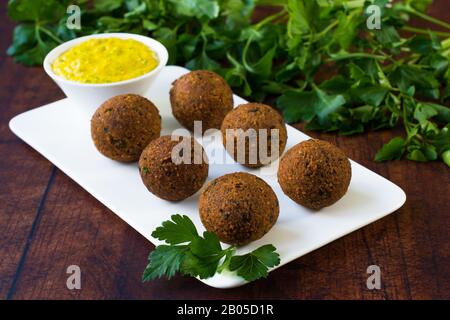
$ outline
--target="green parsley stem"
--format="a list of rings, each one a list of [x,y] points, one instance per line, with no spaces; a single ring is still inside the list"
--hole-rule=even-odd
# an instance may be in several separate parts
[[[319,33],[316,35],[314,40],[317,40],[323,36],[330,32],[330,30],[334,28],[334,27],[338,25],[339,21],[337,20],[335,20],[323,30]]]
[[[405,26],[401,28],[404,30],[416,33],[425,34],[429,34],[430,31],[438,36],[445,37],[450,37],[450,33],[446,32],[430,30],[427,30],[410,26]]]
[[[40,34],[40,30],[38,25],[37,24],[34,30],[35,36],[38,42],[38,43],[42,44],[44,43],[42,39]]]
[[[62,42],[59,38],[54,35],[51,31],[46,28],[42,26],[38,25],[37,28],[40,31],[44,33],[52,39],[59,44],[63,43]]]
[[[257,30],[264,26],[265,25],[277,19],[286,15],[287,11],[284,9],[276,13],[265,18],[254,25],[254,29]]]
[[[244,47],[242,54],[242,62],[245,68],[251,72],[254,72],[254,69],[248,64],[247,59],[247,53],[251,43],[253,40],[253,34],[251,34]]]
[[[349,53],[347,54],[342,54],[330,55],[331,57],[332,58],[328,60],[331,61],[336,61],[354,58],[370,58],[378,60],[385,60],[388,58],[387,57],[380,55],[373,54],[367,53]]]
[[[435,18],[416,10],[413,8],[409,6],[407,6],[406,8],[405,6],[405,11],[416,16],[421,18],[422,19],[440,26],[446,28],[446,29],[450,29],[450,24]]]
[[[402,115],[404,127],[407,134],[408,140],[410,136],[410,135],[408,119],[407,114],[407,108],[403,99],[402,100]]]

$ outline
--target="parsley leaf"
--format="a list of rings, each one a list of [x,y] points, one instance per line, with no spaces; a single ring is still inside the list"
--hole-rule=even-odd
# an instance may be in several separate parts
[[[116,9],[120,8],[124,1],[122,0],[95,0],[94,3],[95,9],[101,12],[107,12],[112,11]]]
[[[431,117],[432,116],[435,116],[435,119],[440,122],[445,124],[450,123],[450,108],[445,106],[434,103],[428,103],[422,102],[421,105],[427,107],[431,107],[435,110],[435,114],[434,112],[429,112],[430,114],[432,113]]]
[[[161,245],[156,247],[156,249],[150,253],[149,258],[149,263],[146,268],[143,275],[142,280],[147,281],[165,276],[169,279],[175,275],[180,269],[181,264],[185,258],[185,255],[188,250],[188,247],[184,245],[178,246]]]
[[[450,167],[450,149],[442,153],[442,158],[445,163]]]
[[[216,234],[211,232],[206,231],[203,233],[203,237],[198,237],[192,240],[189,247],[194,255],[201,257],[207,257],[214,256],[220,253],[222,253],[222,249],[218,238]]]
[[[203,233],[203,237],[198,237],[191,242],[189,246],[190,250],[183,265],[183,273],[193,276],[198,276],[203,279],[213,276],[217,270],[219,262],[225,254],[225,251],[221,247],[219,240],[216,234],[207,231]]]
[[[384,101],[385,97],[389,90],[387,88],[377,85],[364,85],[359,87],[355,88],[350,91],[352,96],[356,99],[361,101],[369,105],[377,107]]]
[[[311,121],[315,116],[321,122],[326,121],[329,115],[337,111],[345,102],[343,95],[329,95],[324,91],[317,87],[315,87],[311,92],[300,92],[292,90],[286,92],[278,99],[277,103],[279,107],[283,112],[283,115],[288,122],[293,122],[300,119],[306,121]]]
[[[13,20],[18,21],[54,21],[59,19],[64,15],[66,10],[66,6],[69,1],[48,0],[44,1],[28,0],[10,0],[8,3],[8,14]]]
[[[402,155],[404,151],[405,143],[404,139],[400,137],[396,137],[392,139],[380,149],[377,153],[375,157],[375,161],[379,161],[379,162],[383,161],[399,159]]]
[[[195,277],[197,276],[201,279],[205,279],[213,276],[216,272],[218,268],[219,262],[222,257],[218,255],[210,256],[206,256],[200,257],[195,255],[191,252],[188,252],[185,260],[183,264],[182,273],[188,275]]]
[[[432,106],[433,105],[427,104],[419,103],[415,109],[414,114],[414,118],[419,121],[420,125],[421,124],[425,123],[426,120],[438,114],[437,110]]]
[[[178,244],[192,241],[198,239],[198,234],[194,224],[192,222],[187,216],[175,215],[171,216],[172,221],[166,221],[162,223],[162,226],[158,227],[152,234],[153,237],[158,239],[163,240],[167,243],[172,244]]]
[[[300,92],[292,90],[288,90],[282,95],[278,98],[277,103],[278,107],[282,110],[283,116],[286,121],[292,123],[300,120],[305,121],[311,121],[316,115],[316,111],[313,106],[314,101],[315,97],[312,92]]]
[[[213,0],[206,0],[188,1],[168,0],[174,4],[176,14],[183,16],[193,17],[200,18],[206,17],[210,19],[213,19],[217,17],[219,13],[219,5],[217,1]]]
[[[248,281],[253,281],[259,278],[267,277],[268,272],[267,272],[270,267],[274,267],[280,263],[280,259],[278,253],[275,252],[276,248],[272,245],[265,245],[247,254],[239,256],[234,256],[231,258],[229,267],[232,272],[236,270],[238,275],[242,277]]]

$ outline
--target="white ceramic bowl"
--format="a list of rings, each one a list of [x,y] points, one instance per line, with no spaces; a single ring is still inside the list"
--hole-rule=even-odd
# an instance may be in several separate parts
[[[160,42],[145,36],[127,33],[108,33],[104,34],[98,34],[77,38],[62,44],[50,51],[45,58],[43,65],[46,72],[64,92],[71,102],[84,111],[93,114],[100,104],[112,97],[121,94],[133,93],[143,95],[147,92],[156,76],[167,63],[168,59],[168,54],[167,50]],[[64,52],[76,45],[89,39],[96,38],[113,38],[111,37],[123,39],[134,39],[148,46],[152,51],[156,53],[159,62],[156,68],[141,76],[127,80],[118,82],[99,84],[91,84],[81,83],[69,80],[55,74],[52,69],[51,65],[55,59],[59,57]]]

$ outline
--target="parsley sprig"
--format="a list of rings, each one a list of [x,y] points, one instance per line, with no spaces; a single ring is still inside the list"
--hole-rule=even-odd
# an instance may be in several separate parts
[[[235,255],[236,247],[231,246],[223,250],[216,234],[206,231],[200,236],[190,218],[184,215],[172,215],[171,220],[165,221],[153,232],[152,236],[167,243],[156,247],[149,255],[149,262],[143,274],[142,281],[148,281],[157,278],[165,277],[169,279],[177,273],[205,279],[225,270],[235,271],[237,275],[248,281],[253,281],[267,276],[269,268],[277,266],[281,261],[274,245],[264,245],[253,251],[244,255]]]

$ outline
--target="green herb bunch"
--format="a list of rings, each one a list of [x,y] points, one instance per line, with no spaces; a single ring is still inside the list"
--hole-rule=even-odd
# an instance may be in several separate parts
[[[404,126],[404,135],[393,139],[382,147],[374,158],[378,161],[398,159],[404,156],[415,161],[443,160],[450,167],[450,109],[446,106],[450,99],[450,24],[427,15],[425,11],[431,0],[402,0],[389,5],[388,0],[191,0],[112,0],[78,1],[82,11],[81,30],[68,30],[65,24],[68,0],[11,0],[8,7],[10,17],[20,23],[14,31],[13,43],[7,52],[18,62],[28,65],[38,65],[50,49],[62,42],[81,35],[104,32],[130,32],[150,35],[163,43],[169,50],[171,64],[183,65],[191,69],[210,69],[222,75],[238,94],[257,101],[275,101],[287,122],[305,121],[309,130],[333,131],[346,135],[399,126]],[[381,8],[381,29],[369,30],[366,24],[369,15],[365,11],[372,3]],[[274,13],[257,22],[252,22],[253,11],[257,5],[271,5],[275,7]],[[445,31],[423,30],[408,23],[411,17],[424,20]]]
[[[236,249],[233,245],[223,250],[216,234],[206,231],[200,236],[191,220],[186,215],[173,215],[170,220],[166,221],[152,233],[152,236],[167,243],[156,247],[149,255],[149,262],[143,274],[143,281],[147,281],[165,276],[169,279],[177,273],[205,279],[225,270],[235,271],[237,275],[248,281],[252,281],[267,276],[269,268],[279,265],[280,261],[279,255],[275,252],[276,248],[272,245],[265,245],[245,255],[235,255]]]

